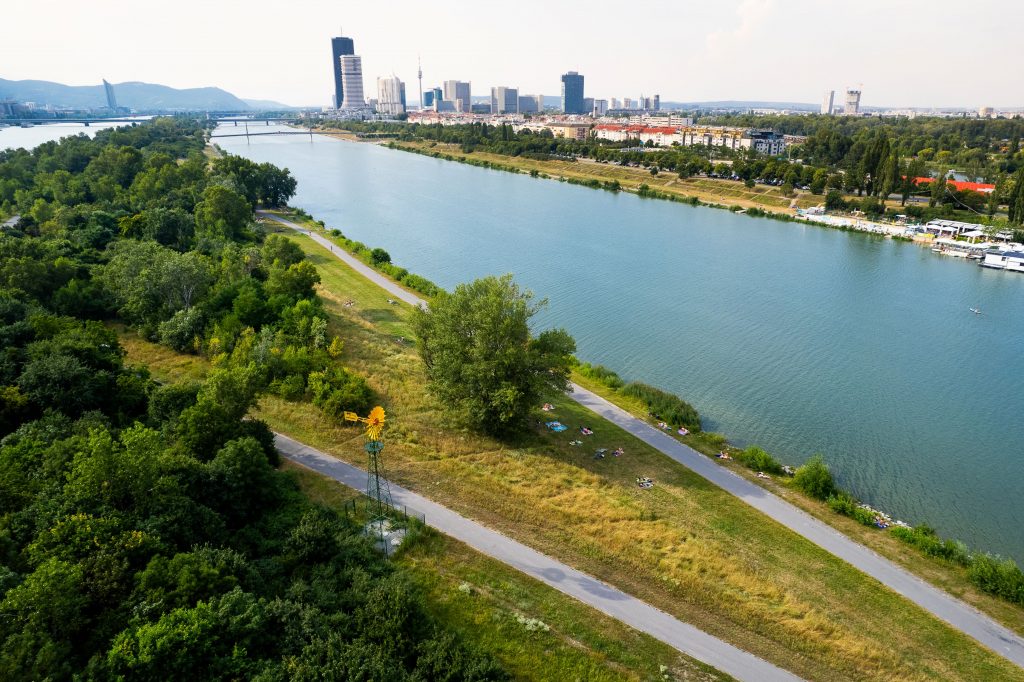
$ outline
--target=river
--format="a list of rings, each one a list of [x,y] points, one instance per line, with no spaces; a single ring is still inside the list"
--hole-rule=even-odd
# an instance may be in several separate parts
[[[80,134],[85,134],[90,137],[94,137],[99,130],[124,125],[124,123],[105,123],[98,121],[87,126],[79,123],[42,123],[23,128],[19,126],[9,126],[0,128],[0,150],[23,148],[31,149],[46,142],[59,140],[64,137]],[[151,117],[139,117],[140,122]]]
[[[1024,452],[1024,274],[988,270],[907,243],[601,191],[438,160],[372,145],[317,137],[268,136],[217,140],[229,152],[289,168],[299,182],[293,203],[365,244],[386,248],[397,263],[448,288],[483,275],[513,272],[518,282],[551,301],[537,324],[565,327],[577,340],[579,357],[616,369],[624,378],[648,382],[679,394],[700,410],[706,429],[726,433],[735,444],[759,444],[784,462],[798,465],[813,453],[823,453],[842,485],[873,505],[911,523],[926,523],[970,545],[1024,561],[1024,499],[1020,465]]]

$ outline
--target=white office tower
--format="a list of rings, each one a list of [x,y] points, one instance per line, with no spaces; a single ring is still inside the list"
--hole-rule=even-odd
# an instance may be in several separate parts
[[[593,116],[603,116],[608,110],[608,100],[602,99],[593,99]]]
[[[618,98],[612,97],[609,101],[609,108],[615,110],[620,108],[620,102]]]
[[[405,113],[404,92],[404,85],[399,78],[393,76],[388,78],[377,78],[377,85],[378,96],[376,109],[378,113],[394,116]]]
[[[824,115],[830,115],[834,113],[834,98],[835,90],[828,90],[826,93],[822,103],[820,113]]]
[[[341,55],[340,59],[343,91],[343,101],[340,108],[345,109],[362,109],[366,107],[363,89],[363,83],[361,63],[361,57],[354,55]]]
[[[514,114],[519,113],[519,96],[518,89],[502,86],[491,88],[491,114]]]
[[[848,89],[846,92],[844,111],[844,115],[859,115],[859,110],[861,94],[862,94],[860,90],[854,90]]]

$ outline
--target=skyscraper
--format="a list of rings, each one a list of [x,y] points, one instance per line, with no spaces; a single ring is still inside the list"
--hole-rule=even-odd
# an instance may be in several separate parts
[[[377,107],[378,112],[394,116],[402,114],[406,111],[405,105],[404,84],[399,78],[393,76],[389,78],[377,78],[377,85],[378,94]]]
[[[859,90],[847,89],[844,108],[844,115],[859,115],[860,98],[862,93]]]
[[[581,114],[588,113],[584,103],[584,77],[573,70],[561,76],[561,97],[562,111],[567,114]]]
[[[343,37],[335,37],[331,39],[332,51],[332,58],[335,86],[335,92],[333,104],[334,108],[340,108],[344,100],[344,91],[340,57],[347,55],[354,55],[354,43],[351,38]]]
[[[834,98],[835,90],[828,90],[826,93],[822,103],[820,113],[824,115],[831,115],[834,111]]]
[[[354,55],[342,55],[339,59],[341,72],[343,97],[340,108],[347,109],[360,109],[366,107],[364,98],[361,62],[361,57]]]
[[[498,114],[518,113],[519,109],[519,97],[517,88],[511,88],[503,86],[491,88],[491,114]]]
[[[454,80],[448,80],[443,83],[444,91],[444,101],[451,102],[456,111],[471,112],[471,83]]]
[[[117,104],[113,86],[104,79],[102,81],[105,92],[107,104],[107,107],[112,110],[117,110]]]

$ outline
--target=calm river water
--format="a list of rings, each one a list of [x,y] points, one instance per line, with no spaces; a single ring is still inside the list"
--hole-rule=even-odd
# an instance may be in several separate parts
[[[483,275],[513,272],[518,282],[551,301],[538,324],[565,327],[577,340],[579,357],[615,368],[624,378],[645,381],[677,393],[698,407],[707,429],[722,432],[739,444],[758,443],[787,463],[798,464],[814,453],[823,453],[842,484],[867,501],[911,523],[925,522],[971,545],[1024,560],[1024,482],[1024,275],[989,270],[906,243],[600,191],[432,159],[371,145],[297,136],[218,139],[227,151],[289,168],[299,182],[294,203],[355,239],[387,249],[397,263],[448,288]]]
[[[93,122],[88,125],[73,123],[54,123],[33,125],[29,127],[11,126],[0,128],[0,150],[23,148],[30,149],[49,141],[55,141],[65,137],[84,133],[90,137],[94,137],[97,131],[126,124],[116,124],[97,122]],[[150,117],[141,117],[140,121],[145,119]]]

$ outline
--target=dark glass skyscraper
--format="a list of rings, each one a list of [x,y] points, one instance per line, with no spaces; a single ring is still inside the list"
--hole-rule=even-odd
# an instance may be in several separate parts
[[[332,56],[335,87],[334,107],[339,108],[344,100],[344,92],[342,80],[342,74],[340,62],[340,57],[346,55],[354,55],[354,43],[351,38],[343,37],[335,37],[331,39],[332,49]]]
[[[561,98],[563,112],[567,114],[583,114],[587,113],[584,101],[584,77],[573,70],[561,76],[562,88]]]

